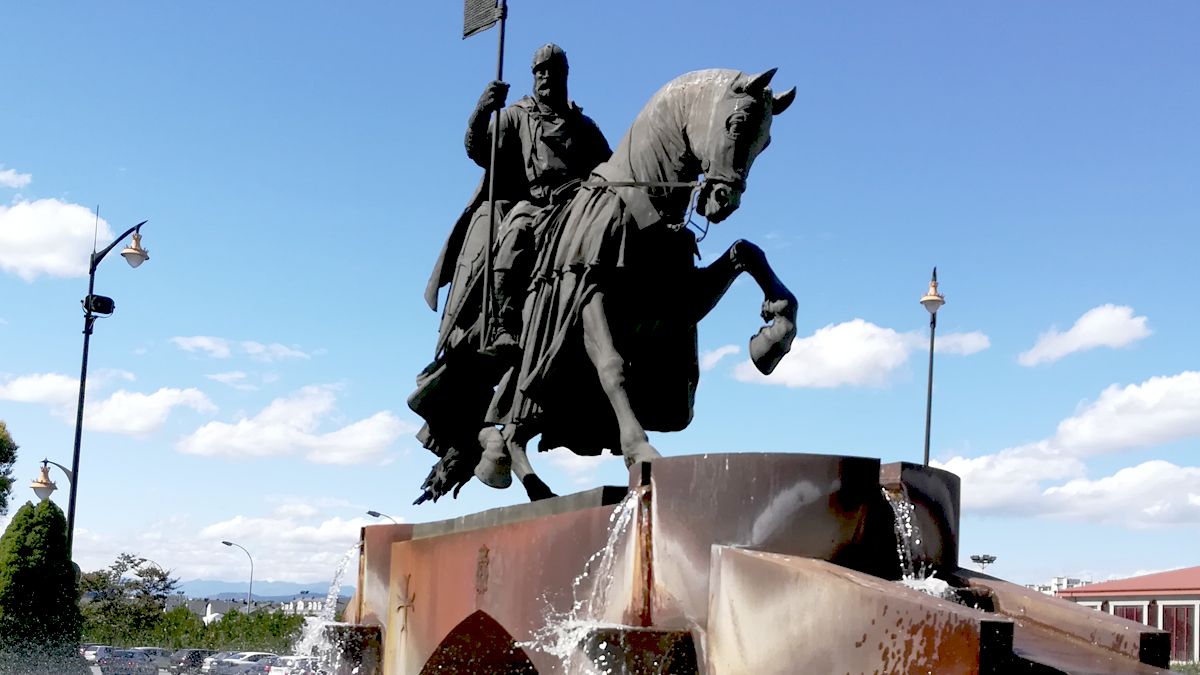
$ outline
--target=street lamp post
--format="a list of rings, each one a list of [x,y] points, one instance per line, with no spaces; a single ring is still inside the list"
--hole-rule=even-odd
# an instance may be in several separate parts
[[[248,615],[251,610],[253,578],[253,559],[249,552],[243,547],[235,543],[228,541],[222,541],[221,543],[227,546],[236,547],[244,551],[250,560],[250,582],[247,597],[247,607],[246,611]]]
[[[48,466],[52,464],[60,469],[66,474],[69,483],[73,483],[74,477],[72,472],[64,466],[44,458],[38,478],[33,481],[30,486],[34,491],[40,501],[46,501],[57,488],[56,484],[50,479]]]
[[[400,524],[395,519],[388,515],[374,510],[369,510],[366,514],[374,518],[386,518],[391,521],[395,524]]]
[[[969,557],[975,563],[980,566],[981,571],[985,570],[987,566],[995,562],[997,558],[995,555],[987,554],[976,554]]]
[[[922,297],[920,301],[930,314],[930,339],[926,415],[924,449],[924,465],[929,466],[930,451],[931,414],[935,333],[937,312],[945,302],[944,295],[938,291],[937,270],[934,266],[930,284],[926,295]]]
[[[140,228],[148,221],[143,221],[124,232],[100,252],[93,251],[90,258],[88,295],[82,301],[85,315],[84,336],[72,465],[71,475],[77,478],[79,472],[80,454],[90,336],[91,336],[95,319],[111,315],[115,308],[112,298],[94,295],[95,274],[97,267],[104,257],[119,243],[132,234],[132,244],[124,248],[121,253],[132,267],[136,268],[149,259],[149,254],[141,245]],[[68,509],[67,550],[69,557],[72,553],[78,481],[72,477]]]

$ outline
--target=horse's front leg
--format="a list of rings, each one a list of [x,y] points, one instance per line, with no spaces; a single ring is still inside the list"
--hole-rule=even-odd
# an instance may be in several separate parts
[[[509,423],[500,430],[488,425],[480,431],[479,440],[485,451],[474,473],[483,482],[491,487],[504,488],[511,484],[511,475],[514,473],[525,489],[531,501],[557,496],[537,475],[528,459],[526,448],[530,435],[523,432],[521,425]]]
[[[595,368],[601,385],[617,418],[621,448],[627,467],[639,461],[649,461],[661,456],[649,442],[647,434],[634,413],[625,388],[625,361],[615,347],[605,306],[605,295],[597,291],[582,309],[583,336],[586,353]]]
[[[713,263],[696,271],[692,309],[692,317],[697,323],[716,306],[737,276],[744,272],[750,274],[765,294],[760,314],[766,323],[750,341],[750,355],[756,367],[765,374],[772,372],[782,358],[789,350],[796,333],[795,324],[797,305],[795,297],[775,273],[761,248],[745,240],[737,240]]]

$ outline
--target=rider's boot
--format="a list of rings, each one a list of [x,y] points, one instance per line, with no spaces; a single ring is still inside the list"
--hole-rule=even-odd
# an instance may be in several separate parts
[[[474,475],[483,483],[494,488],[501,489],[509,487],[512,482],[511,459],[506,449],[505,441],[499,430],[491,426],[486,426],[479,433],[478,438],[483,450],[480,460],[474,471]]]
[[[519,339],[522,321],[521,315],[523,294],[523,279],[511,270],[494,270],[493,276],[497,310],[488,344],[484,352],[509,360],[514,360],[519,353]]]

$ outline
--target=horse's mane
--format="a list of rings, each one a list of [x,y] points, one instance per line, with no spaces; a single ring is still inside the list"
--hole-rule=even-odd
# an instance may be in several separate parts
[[[679,174],[689,175],[700,171],[683,132],[690,117],[696,110],[715,110],[715,102],[728,94],[731,84],[742,75],[741,71],[730,69],[707,69],[686,73],[666,83],[648,100],[631,125],[607,164],[620,172],[622,180],[652,181],[673,181],[681,179]],[[657,203],[663,214],[681,213],[687,204],[688,192],[676,190],[668,194],[653,189],[652,192],[666,199]]]

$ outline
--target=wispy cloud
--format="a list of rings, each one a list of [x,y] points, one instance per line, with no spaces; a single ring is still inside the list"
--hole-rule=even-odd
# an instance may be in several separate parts
[[[240,371],[233,371],[221,373],[209,374],[204,377],[221,383],[236,389],[244,391],[249,391],[258,390],[257,386],[249,383],[247,373]]]
[[[305,352],[294,346],[290,346],[279,343],[262,343],[254,341],[233,341],[225,338],[210,336],[178,336],[171,338],[171,342],[183,351],[203,354],[212,358],[227,359],[237,353],[263,363],[272,363],[289,359],[310,359],[313,354]]]
[[[251,457],[301,455],[311,462],[322,464],[354,464],[384,460],[389,448],[401,435],[415,431],[417,426],[401,420],[390,412],[383,411],[328,432],[318,431],[335,412],[336,387],[326,385],[305,387],[286,397],[275,399],[255,416],[242,418],[233,423],[211,422],[201,427],[178,443],[177,448],[183,453],[208,456]]]
[[[250,341],[242,341],[241,346],[243,352],[251,358],[263,362],[270,363],[287,359],[310,359],[312,355],[296,348],[277,343],[266,344]]]
[[[1118,522],[1128,526],[1152,526],[1183,521],[1200,523],[1200,468],[1175,466],[1162,462],[1145,462],[1096,480],[1088,479],[1085,459],[1200,437],[1200,372],[1187,371],[1173,376],[1154,377],[1138,384],[1107,387],[1094,402],[1059,423],[1053,437],[976,457],[957,456],[934,464],[961,476],[964,508],[987,512],[1041,514],[1100,521]]]
[[[740,348],[735,345],[725,345],[712,350],[706,351],[700,354],[699,366],[702,371],[709,371],[716,367],[721,360],[728,356],[735,355],[740,352]]]
[[[1027,367],[1054,362],[1070,354],[1102,347],[1119,348],[1129,345],[1150,335],[1152,331],[1146,326],[1147,316],[1135,316],[1132,307],[1106,304],[1089,310],[1082,315],[1069,330],[1060,333],[1055,327],[1042,334],[1031,349],[1019,355],[1018,362]]]
[[[5,169],[0,164],[0,187],[20,189],[28,186],[32,181],[32,175],[25,173],[19,173],[13,169]]]
[[[13,274],[26,281],[32,281],[41,276],[60,277],[78,277],[88,275],[90,253],[97,238],[106,241],[115,236],[107,222],[101,219],[97,225],[94,213],[85,207],[52,199],[43,199],[34,201],[21,200],[10,206],[0,205],[0,270]]]
[[[894,372],[906,363],[911,353],[927,345],[927,338],[916,332],[898,332],[861,319],[827,325],[810,336],[794,340],[791,351],[784,358],[771,376],[762,376],[749,361],[738,364],[734,376],[741,381],[809,388],[860,387],[882,387],[889,383]],[[988,337],[980,332],[952,333],[938,337],[936,351],[962,355],[970,355],[988,348],[990,344]]]

